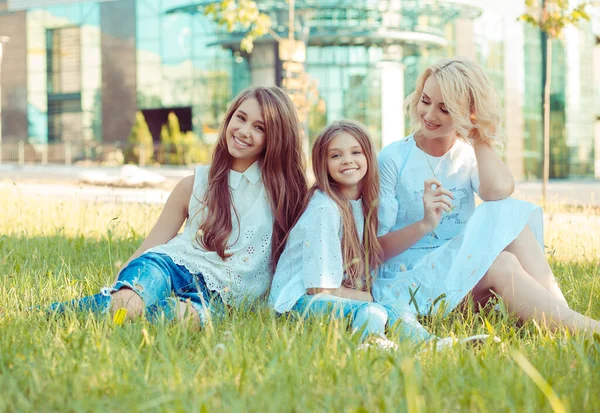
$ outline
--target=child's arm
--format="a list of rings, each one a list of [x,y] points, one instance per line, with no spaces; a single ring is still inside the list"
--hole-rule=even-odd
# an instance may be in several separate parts
[[[479,196],[484,201],[491,201],[504,199],[513,193],[515,186],[514,178],[506,165],[500,158],[492,147],[486,143],[479,141],[474,141],[473,145],[477,162],[480,182],[479,189]]]
[[[341,229],[341,217],[337,206],[330,200],[304,212],[299,224],[302,230],[301,246],[302,250],[302,267],[304,286],[308,295],[312,295],[321,293],[333,295],[338,297],[360,301],[373,301],[370,292],[360,291],[342,286],[344,274],[343,252],[339,237]],[[317,194],[318,197],[324,197]]]
[[[333,295],[337,297],[359,301],[372,302],[373,298],[370,292],[347,288],[347,287],[342,286],[338,288],[307,288],[307,295],[314,295],[320,293]]]
[[[434,179],[424,181],[424,193],[423,197],[424,213],[424,218],[420,221],[414,223],[395,231],[391,231],[380,237],[378,239],[383,250],[383,262],[405,251],[412,246],[437,227],[441,219],[441,216],[444,211],[449,211],[452,207],[452,203],[449,199],[454,199],[453,195],[450,191],[443,188],[438,180]]]
[[[188,216],[188,208],[193,188],[194,180],[194,176],[189,176],[180,181],[169,196],[161,213],[156,223],[148,235],[139,247],[123,266],[119,272],[129,264],[129,262],[141,255],[150,248],[167,243],[177,235],[182,225]],[[119,278],[117,274],[115,281]]]

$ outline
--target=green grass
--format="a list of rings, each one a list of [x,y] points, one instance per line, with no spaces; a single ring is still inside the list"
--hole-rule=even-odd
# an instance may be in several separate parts
[[[160,212],[159,208],[141,205],[110,205],[79,202],[59,202],[20,196],[17,187],[0,186],[0,308],[0,411],[213,411],[298,412],[327,411],[354,412],[379,411],[515,411],[522,412],[555,411],[600,411],[600,340],[548,331],[529,322],[521,326],[503,312],[473,313],[453,313],[450,318],[424,320],[437,335],[459,337],[491,331],[503,340],[500,344],[488,343],[477,349],[457,347],[447,352],[422,352],[402,342],[397,352],[361,351],[344,324],[321,320],[297,321],[274,317],[266,308],[258,306],[249,311],[235,311],[200,333],[178,323],[149,324],[143,321],[116,326],[109,317],[74,314],[53,318],[28,308],[97,292],[113,278],[115,272],[140,243]],[[592,218],[560,216],[562,210],[554,206],[545,239],[550,262],[572,308],[600,319],[599,278],[600,214],[591,208]]]

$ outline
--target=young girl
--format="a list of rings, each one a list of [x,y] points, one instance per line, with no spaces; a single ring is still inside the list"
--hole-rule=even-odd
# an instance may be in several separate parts
[[[274,276],[269,299],[270,303],[279,314],[294,311],[304,316],[318,314],[352,318],[354,330],[363,329],[363,338],[370,334],[383,336],[387,317],[386,308],[374,303],[371,294],[372,274],[381,261],[381,248],[376,238],[379,179],[373,147],[366,129],[358,123],[344,120],[333,123],[320,133],[312,150],[313,167],[316,181],[309,193],[307,206],[299,220],[291,231]]]
[[[223,304],[233,306],[252,301],[264,295],[270,285],[272,273],[284,248],[286,235],[300,214],[307,189],[303,166],[299,123],[294,106],[288,96],[279,88],[256,87],[244,91],[235,98],[221,126],[211,166],[196,167],[195,175],[183,179],[173,190],[158,220],[148,236],[119,273],[113,286],[102,289],[100,294],[51,306],[54,311],[62,311],[66,307],[100,311],[125,309],[128,318],[145,314],[165,313],[168,318],[192,317],[202,323],[218,305]],[[184,233],[177,233],[185,221]],[[175,303],[169,300],[173,292],[176,298]]]
[[[542,210],[533,204],[507,198],[513,193],[514,181],[508,169],[496,153],[500,130],[501,108],[492,83],[475,62],[457,59],[443,59],[427,69],[418,79],[416,91],[407,98],[406,103],[415,133],[384,148],[380,153],[381,195],[379,235],[385,261],[376,280],[373,294],[377,300],[403,311],[407,302],[416,314],[426,315],[441,308],[446,313],[453,309],[470,293],[476,301],[483,301],[493,293],[501,297],[509,310],[523,319],[547,323],[552,327],[562,326],[574,331],[600,331],[600,323],[571,310],[557,284],[543,253]],[[475,210],[474,191],[485,202]]]

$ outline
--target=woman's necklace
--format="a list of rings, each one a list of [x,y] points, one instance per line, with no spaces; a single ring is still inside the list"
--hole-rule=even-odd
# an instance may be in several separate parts
[[[429,159],[429,157],[427,153],[425,152],[423,148],[419,142],[416,137],[416,135],[413,135],[413,139],[414,139],[417,146],[422,152],[423,153],[426,160],[433,175],[436,180],[439,180],[436,175],[433,167]]]
[[[422,152],[435,179],[439,181],[435,173],[435,171],[429,159],[429,157],[417,139],[416,134],[412,136],[417,146]],[[435,238],[439,239],[439,237],[435,231],[434,229],[431,233],[431,235]],[[450,210],[447,212],[452,212],[455,208],[455,206],[452,206]],[[444,213],[441,215],[444,216]]]

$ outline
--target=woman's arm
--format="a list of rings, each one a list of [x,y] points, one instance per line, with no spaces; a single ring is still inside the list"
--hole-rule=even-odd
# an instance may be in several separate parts
[[[455,199],[452,193],[441,186],[441,182],[435,179],[431,179],[424,182],[424,192],[423,196],[424,214],[424,218],[420,221],[416,222],[398,230],[390,232],[383,236],[378,238],[383,250],[383,262],[405,251],[414,245],[427,234],[431,232],[439,225],[443,211],[449,211],[452,207],[451,199]]]
[[[119,273],[134,259],[138,257],[149,249],[166,243],[175,237],[181,228],[182,225],[188,216],[188,207],[192,193],[194,181],[194,176],[189,176],[180,181],[169,196],[161,213],[157,221],[152,229],[140,246],[122,267]],[[118,278],[118,274],[114,281],[116,282]]]
[[[378,239],[383,250],[383,257],[382,259],[384,262],[400,254],[410,248],[425,236],[436,228],[424,220],[421,220],[396,231],[392,231],[383,236]]]
[[[474,141],[473,145],[477,162],[480,182],[479,191],[479,195],[482,200],[487,201],[501,200],[509,196],[513,193],[515,186],[514,178],[506,165],[491,146],[484,142]]]
[[[307,294],[310,295],[321,294],[319,293],[333,295],[337,297],[359,301],[373,302],[373,298],[370,292],[347,288],[347,287],[342,286],[338,288],[307,288]]]

